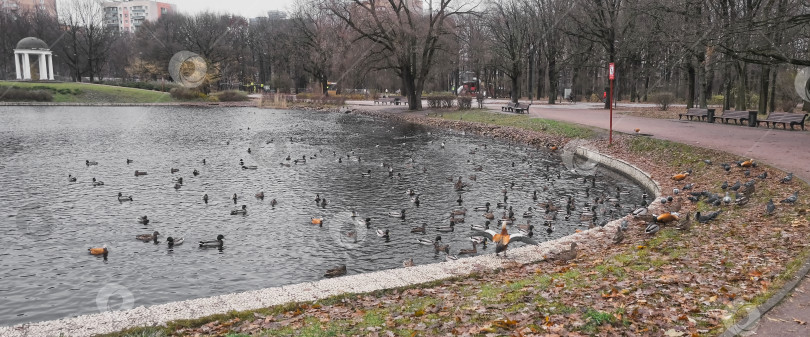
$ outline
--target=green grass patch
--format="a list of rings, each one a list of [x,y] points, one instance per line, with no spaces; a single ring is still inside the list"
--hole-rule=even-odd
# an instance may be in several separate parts
[[[428,114],[432,117],[438,117],[450,120],[458,120],[496,125],[520,128],[573,138],[593,138],[597,133],[593,129],[569,123],[538,118],[534,118],[524,115],[511,115],[489,112],[482,110],[470,110],[466,111],[454,111]]]
[[[701,162],[702,158],[698,153],[702,151],[695,151],[694,147],[688,145],[665,140],[646,137],[634,137],[629,140],[629,150],[634,153],[647,155],[650,153],[667,153],[668,163],[673,166],[681,168],[682,167],[695,166],[697,162]]]
[[[168,93],[142,89],[86,83],[66,82],[68,83],[44,83],[0,81],[0,87],[15,87],[30,90],[46,90],[51,92],[53,96],[52,102],[61,103],[61,102],[76,103],[152,103],[171,102],[173,101]]]

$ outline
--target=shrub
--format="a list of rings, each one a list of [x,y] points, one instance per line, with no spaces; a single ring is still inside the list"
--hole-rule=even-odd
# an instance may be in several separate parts
[[[53,101],[53,96],[49,90],[35,89],[27,89],[15,87],[0,87],[0,101],[16,102],[23,101],[27,101],[48,102]]]
[[[244,101],[248,101],[249,99],[248,94],[242,91],[232,90],[228,90],[222,92],[217,95],[218,100],[223,102]]]
[[[339,106],[345,104],[346,98],[342,96],[322,96],[321,94],[307,93],[302,93],[295,95],[296,99],[315,104],[328,105]]]
[[[708,102],[709,105],[723,105],[725,99],[724,95],[712,95]]]
[[[133,88],[166,92],[170,92],[170,90],[174,88],[181,87],[179,84],[171,82],[149,81],[132,82],[110,81],[98,82],[101,84]]]
[[[651,95],[651,100],[657,104],[658,108],[662,111],[666,111],[673,102],[675,98],[671,92],[659,92]]]
[[[599,96],[598,96],[594,93],[592,94],[591,94],[588,100],[590,102],[598,102],[600,101]]]
[[[425,95],[424,98],[428,103],[429,108],[449,108],[453,107],[453,103],[456,99],[456,96],[452,95],[438,94]]]
[[[175,99],[182,100],[193,100],[202,99],[206,98],[206,95],[197,90],[183,87],[179,87],[170,89],[170,96]]]

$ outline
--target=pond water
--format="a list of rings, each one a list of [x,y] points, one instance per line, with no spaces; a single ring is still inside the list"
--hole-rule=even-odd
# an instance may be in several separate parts
[[[567,195],[576,196],[577,208],[568,221],[558,216],[553,233],[546,232],[541,211],[536,211],[534,238],[544,242],[588,227],[578,215],[587,199],[604,194],[614,196],[618,188],[630,193],[620,200],[625,211],[640,203],[642,189],[626,178],[600,169],[595,186],[565,169],[558,154],[448,131],[390,122],[354,115],[247,108],[147,107],[0,107],[0,252],[0,324],[5,325],[53,319],[134,305],[149,305],[322,279],[325,270],[345,263],[350,274],[401,267],[407,257],[421,265],[446,259],[415,239],[436,237],[436,227],[449,225],[449,211],[459,208],[459,194],[468,212],[465,222],[450,233],[439,233],[455,255],[460,248],[470,248],[470,224],[484,224],[483,211],[472,211],[477,206],[502,201],[504,187],[520,224],[527,221],[520,216],[535,203],[532,192],[538,190],[538,201],[552,200],[561,207]],[[223,250],[197,248],[199,240],[213,240],[220,234],[225,236]],[[106,245],[110,252],[107,260],[88,254],[88,248]],[[134,236],[159,231],[159,244],[139,242]],[[186,243],[169,250],[165,237],[184,237]],[[370,228],[357,224],[350,211],[371,219]],[[459,193],[450,180],[460,177],[470,185]],[[427,235],[411,234],[410,228],[427,223]],[[248,215],[231,215],[229,211],[246,204]],[[375,229],[389,229],[389,242],[376,235]],[[410,188],[421,195],[418,207],[407,193]],[[405,219],[389,217],[388,212],[405,209]],[[323,228],[311,224],[312,216],[325,218]],[[329,201],[324,207],[314,202],[317,194]],[[118,193],[133,197],[133,201],[119,202]],[[146,214],[151,221],[145,226],[136,218]],[[306,157],[306,163],[285,160],[288,155],[293,159]],[[148,175],[135,177],[135,170],[148,171]],[[92,177],[105,183],[94,187]],[[77,182],[68,182],[68,174],[77,177]],[[253,196],[263,190],[263,201]],[[178,178],[183,177],[183,185],[175,186]],[[490,247],[478,253],[492,253]]]

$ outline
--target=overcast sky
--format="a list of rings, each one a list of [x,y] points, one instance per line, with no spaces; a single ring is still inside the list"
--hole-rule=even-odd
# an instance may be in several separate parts
[[[156,0],[160,2],[166,2],[176,4],[179,11],[185,13],[196,13],[208,10],[216,12],[231,13],[238,14],[250,18],[250,17],[265,16],[268,10],[290,10],[295,0],[195,0]]]

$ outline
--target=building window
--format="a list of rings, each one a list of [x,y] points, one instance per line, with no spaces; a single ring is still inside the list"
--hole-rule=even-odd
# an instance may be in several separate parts
[[[167,8],[163,7],[165,8],[161,8],[161,14],[164,15],[168,13]]]

